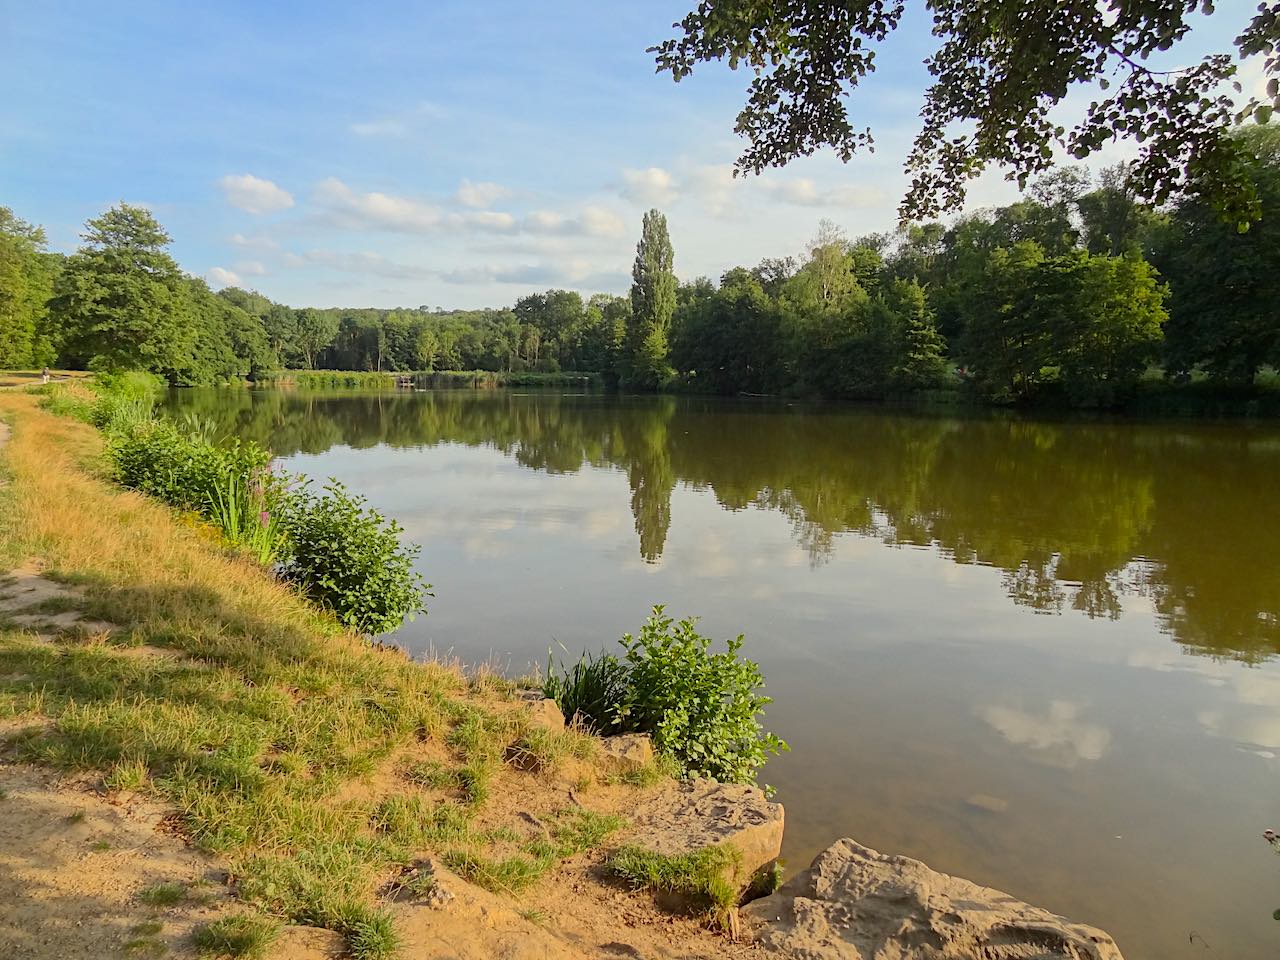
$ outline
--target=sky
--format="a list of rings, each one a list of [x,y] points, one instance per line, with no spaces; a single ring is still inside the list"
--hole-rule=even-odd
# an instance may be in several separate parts
[[[552,288],[625,293],[643,212],[654,205],[667,214],[679,276],[688,279],[801,252],[823,218],[854,235],[893,229],[906,181],[901,172],[928,77],[922,62],[934,46],[923,5],[915,2],[853,103],[854,125],[872,127],[878,148],[844,165],[828,151],[756,177],[732,178],[732,165],[744,146],[732,131],[751,76],[712,63],[678,84],[657,73],[646,48],[669,37],[693,0],[547,0],[543,2],[316,2],[118,3],[0,1],[0,172],[0,203],[47,230],[51,250],[74,250],[86,219],[121,201],[147,205],[173,237],[172,251],[183,269],[217,287],[238,284],[294,306],[505,306],[526,293]],[[1228,0],[1198,26],[1180,56],[1225,49],[1254,7],[1250,0]],[[1016,188],[993,172],[972,188],[968,209],[1015,200]],[[1090,94],[1081,89],[1061,109],[1066,120],[1080,116]],[[1132,154],[1120,143],[1092,162],[1094,169]]]

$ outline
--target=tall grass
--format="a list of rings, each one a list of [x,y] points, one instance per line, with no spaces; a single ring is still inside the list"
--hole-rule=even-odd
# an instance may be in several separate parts
[[[268,493],[268,482],[263,475],[246,477],[228,474],[215,486],[209,506],[209,517],[219,528],[228,544],[244,552],[264,567],[271,567],[286,554],[288,540],[279,512]]]

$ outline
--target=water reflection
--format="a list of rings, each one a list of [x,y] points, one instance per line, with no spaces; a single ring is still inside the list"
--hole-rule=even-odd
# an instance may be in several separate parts
[[[659,563],[672,528],[671,500],[678,483],[710,491],[724,510],[765,509],[784,514],[813,566],[831,559],[843,534],[875,538],[888,545],[929,548],[961,564],[979,563],[1001,569],[1004,591],[1013,603],[1047,614],[1118,620],[1128,598],[1143,598],[1163,628],[1193,653],[1258,663],[1280,652],[1280,558],[1271,536],[1280,528],[1280,430],[1242,425],[1030,421],[1014,417],[949,418],[793,408],[784,417],[772,406],[668,397],[618,398],[460,391],[409,395],[319,395],[273,391],[187,391],[174,395],[173,407],[213,420],[226,432],[259,440],[281,455],[323,452],[338,444],[356,449],[460,444],[496,448],[526,468],[561,475],[590,466],[619,468],[627,477],[640,558]]]

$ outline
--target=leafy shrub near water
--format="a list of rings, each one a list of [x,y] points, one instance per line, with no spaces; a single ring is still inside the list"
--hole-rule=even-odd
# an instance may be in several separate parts
[[[155,385],[148,378],[120,375],[95,384],[96,401],[81,394],[51,392],[45,405],[57,413],[72,414],[97,425],[107,436],[107,451],[116,482],[180,509],[195,512],[218,527],[226,542],[268,568],[279,565],[279,574],[349,627],[369,635],[387,632],[423,610],[429,587],[412,568],[419,548],[400,543],[400,525],[367,508],[364,499],[350,494],[334,480],[320,497],[311,493],[305,482],[294,485],[289,477],[271,472],[269,452],[252,441],[215,442],[207,424],[181,424],[153,417]]]
[[[659,605],[636,637],[628,634],[622,639],[625,655],[620,659],[605,653],[595,658],[585,657],[571,669],[548,673],[543,692],[556,700],[569,720],[576,716],[601,733],[640,732],[651,733],[656,750],[674,760],[685,776],[710,778],[727,782],[751,782],[770,755],[789,749],[781,739],[764,731],[759,718],[772,699],[763,694],[763,678],[757,662],[738,656],[744,640],[741,635],[728,642],[725,652],[711,653],[711,640],[697,632],[695,619],[672,620]]]
[[[386,632],[422,612],[430,588],[412,568],[420,548],[402,543],[399,524],[366,507],[364,498],[351,494],[337,480],[330,480],[321,496],[316,496],[304,485],[285,499],[282,524],[291,545],[281,570],[282,577],[297,584],[311,599],[333,612],[341,623],[362,633],[374,635]]]

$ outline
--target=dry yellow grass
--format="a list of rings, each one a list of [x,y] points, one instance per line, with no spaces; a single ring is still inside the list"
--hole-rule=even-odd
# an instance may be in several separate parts
[[[242,897],[275,915],[343,932],[355,956],[385,956],[360,947],[396,939],[378,899],[386,884],[426,852],[444,856],[505,890],[533,881],[557,861],[603,840],[602,831],[576,830],[552,845],[526,838],[482,810],[489,794],[537,796],[534,780],[562,762],[578,763],[593,753],[588,737],[573,730],[551,736],[534,730],[499,678],[483,672],[470,683],[451,665],[412,662],[400,652],[367,646],[254,564],[225,552],[199,524],[180,522],[169,509],[104,479],[100,436],[90,426],[40,410],[36,396],[0,393],[0,415],[13,429],[0,461],[7,478],[0,492],[0,571],[34,559],[49,577],[75,583],[90,615],[121,627],[107,644],[67,634],[51,644],[18,630],[0,630],[0,719],[40,721],[9,747],[27,760],[102,772],[105,784],[129,782],[176,806],[183,830],[204,847],[228,857]],[[453,768],[444,788],[428,789],[401,773],[428,759]],[[168,649],[178,656],[132,657],[118,645]],[[541,774],[517,772],[505,759],[534,756]],[[503,802],[496,806],[515,815],[523,808]]]

